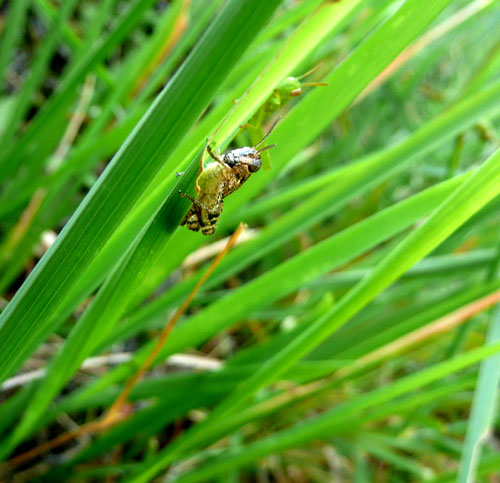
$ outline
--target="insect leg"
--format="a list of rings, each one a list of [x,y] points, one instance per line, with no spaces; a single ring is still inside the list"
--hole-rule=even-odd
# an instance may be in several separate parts
[[[218,197],[218,200],[212,210],[201,211],[200,216],[200,225],[203,235],[210,235],[214,234],[216,225],[223,207],[223,203],[221,197]]]
[[[207,148],[206,146],[207,151],[212,158],[216,161],[222,165],[227,169],[228,167],[221,157],[220,151],[221,150],[217,149],[217,154],[214,154],[208,143],[207,144]]]
[[[183,191],[179,190],[178,195],[189,200],[194,204],[198,206],[206,211],[211,214],[214,213],[218,213],[217,209],[212,209],[203,203],[187,194],[181,192]]]
[[[178,194],[179,196],[187,199],[193,202],[193,203],[197,202],[197,200],[189,195],[184,193],[180,190],[179,189]]]
[[[207,144],[207,148],[206,146],[207,151],[210,156],[211,157],[216,161],[221,162],[221,161],[218,156],[215,155],[212,150],[209,144]]]

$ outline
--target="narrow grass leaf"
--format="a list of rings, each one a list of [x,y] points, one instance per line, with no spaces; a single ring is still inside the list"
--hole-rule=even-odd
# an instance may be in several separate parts
[[[26,19],[26,15],[29,4],[28,1],[9,2],[9,7],[7,11],[6,21],[4,17],[4,25],[2,34],[0,38],[0,77],[1,81],[0,88],[2,92],[5,86],[3,84],[7,76],[5,75],[11,61],[14,56],[14,52],[18,42],[22,35]]]

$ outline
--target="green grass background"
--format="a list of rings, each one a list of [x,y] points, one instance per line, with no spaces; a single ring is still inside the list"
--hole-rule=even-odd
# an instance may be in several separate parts
[[[499,470],[496,400],[499,379],[500,313],[494,305],[499,292],[500,84],[500,5],[493,0],[436,0],[423,7],[418,0],[358,0],[335,2],[315,0],[133,0],[73,1],[25,0],[0,2],[0,292],[0,457],[4,461],[103,414],[153,346],[159,331],[205,271],[211,256],[187,264],[187,258],[231,234],[242,220],[251,227],[251,237],[226,255],[171,335],[151,373],[133,389],[134,412],[129,419],[101,435],[69,443],[14,470],[19,480],[147,481],[165,475],[173,481],[486,481]],[[297,76],[317,67],[303,82],[326,82],[329,86],[307,87],[268,121],[281,118],[270,137],[272,169],[256,172],[240,190],[227,199],[215,236],[208,238],[178,226],[190,204],[177,195],[178,190],[192,194],[207,137],[223,150],[251,144],[243,127],[286,76]],[[440,329],[436,324],[455,315],[454,323]],[[179,355],[194,355],[187,362],[179,367]]]

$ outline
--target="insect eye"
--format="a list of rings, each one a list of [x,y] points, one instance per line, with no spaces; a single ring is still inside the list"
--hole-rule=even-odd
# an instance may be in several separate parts
[[[251,164],[248,165],[248,170],[253,173],[259,171],[259,170],[261,167],[261,160],[259,159],[255,159],[255,162]]]

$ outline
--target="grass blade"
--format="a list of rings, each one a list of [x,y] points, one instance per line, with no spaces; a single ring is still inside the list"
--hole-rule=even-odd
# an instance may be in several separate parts
[[[465,440],[463,445],[457,481],[462,482],[474,481],[481,457],[483,441],[487,436],[494,422],[497,403],[498,387],[500,380],[500,355],[496,354],[481,362],[477,385],[474,395]],[[500,342],[500,305],[497,305],[490,313],[490,324],[485,343],[486,347]],[[498,271],[500,260],[500,249],[497,249],[497,256],[490,271],[492,278],[498,278]]]
[[[6,78],[6,71],[13,56],[14,50],[23,31],[26,18],[27,9],[29,5],[29,1],[20,1],[10,3],[7,18],[4,29],[0,38],[0,79],[2,79],[2,83],[0,86],[0,92],[4,87],[3,83]]]

